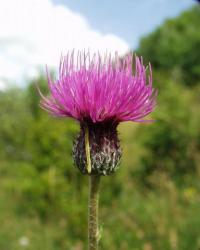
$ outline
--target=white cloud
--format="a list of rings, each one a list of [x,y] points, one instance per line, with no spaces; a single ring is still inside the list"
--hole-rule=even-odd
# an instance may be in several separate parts
[[[6,81],[5,83],[1,78],[0,80],[0,91],[2,91],[6,89],[7,85]]]
[[[91,27],[85,18],[81,15],[72,11],[65,6],[53,4],[50,0],[0,0],[0,79],[16,82],[19,84],[25,78],[30,77],[35,75],[39,65],[44,68],[45,64],[52,66],[58,65],[60,55],[65,53],[73,48],[78,49],[87,49],[103,51],[107,50],[111,52],[117,51],[121,54],[125,53],[129,48],[128,44],[122,39],[112,34],[104,34],[91,28]]]

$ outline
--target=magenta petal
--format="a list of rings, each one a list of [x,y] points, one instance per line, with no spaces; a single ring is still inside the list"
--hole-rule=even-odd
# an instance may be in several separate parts
[[[41,107],[54,116],[71,117],[81,122],[85,119],[91,120],[94,123],[112,119],[118,122],[126,121],[145,122],[150,122],[153,120],[144,120],[143,118],[153,111],[156,105],[156,99],[157,93],[152,86],[152,74],[151,65],[149,65],[149,74],[143,64],[142,58],[134,57],[130,54],[120,59],[116,52],[114,58],[109,54],[102,57],[98,54],[91,55],[89,52],[77,52],[77,56],[74,51],[61,58],[59,70],[59,77],[57,81],[53,82],[48,73],[48,84],[50,92],[50,96],[46,97],[39,91],[41,98]],[[133,64],[135,64],[135,74],[132,73]]]

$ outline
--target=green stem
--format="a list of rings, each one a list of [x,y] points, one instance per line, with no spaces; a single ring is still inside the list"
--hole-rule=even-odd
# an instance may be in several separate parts
[[[89,206],[88,225],[88,236],[89,244],[88,249],[91,250],[97,250],[98,248],[99,233],[98,224],[98,210],[99,196],[100,176],[90,175],[89,178],[89,185],[90,189],[89,200]]]

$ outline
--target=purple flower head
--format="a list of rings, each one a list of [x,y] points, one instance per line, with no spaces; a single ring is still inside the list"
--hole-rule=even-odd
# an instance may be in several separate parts
[[[41,103],[41,107],[46,110],[52,115],[60,117],[70,117],[75,119],[80,122],[80,132],[74,144],[73,153],[75,164],[83,174],[104,175],[109,175],[115,172],[119,164],[121,156],[121,151],[117,131],[117,126],[120,122],[127,121],[144,122],[149,120],[142,119],[154,110],[156,103],[156,97],[157,93],[152,86],[152,77],[151,66],[147,69],[143,64],[142,60],[130,54],[120,59],[116,52],[114,57],[107,53],[103,58],[98,54],[91,55],[89,52],[78,52],[76,56],[73,52],[65,57],[61,58],[58,80],[53,82],[48,74],[48,82],[50,93],[49,97],[45,97],[40,93],[42,98]],[[135,63],[135,69],[133,74],[133,66]]]
[[[73,118],[81,122],[85,120],[89,120],[94,123],[112,120],[119,122],[127,121],[144,122],[143,118],[147,115],[152,112],[156,104],[156,93],[152,86],[152,74],[150,64],[148,70],[149,74],[147,79],[147,71],[141,60],[136,55],[134,59],[131,53],[121,60],[117,54],[112,58],[111,54],[102,57],[98,54],[89,55],[91,53],[78,52],[76,56],[73,52],[65,57],[61,57],[58,80],[52,81],[48,75],[48,82],[50,93],[49,97],[42,96],[41,107],[54,116],[69,117]],[[135,60],[135,72],[133,75],[133,66]]]

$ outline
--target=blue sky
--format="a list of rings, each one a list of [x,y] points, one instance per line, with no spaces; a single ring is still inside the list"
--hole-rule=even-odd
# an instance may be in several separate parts
[[[57,70],[61,54],[64,54],[73,49],[78,50],[88,49],[92,52],[97,51],[101,53],[108,51],[114,54],[116,50],[121,56],[132,49],[136,48],[141,37],[153,30],[167,18],[174,17],[195,4],[195,0],[106,0],[21,0],[0,0],[0,69],[0,90],[5,88],[11,84],[15,84],[22,86],[28,82],[30,78],[37,77],[41,72],[45,74],[45,66]]]
[[[126,40],[128,44],[132,47],[136,47],[138,43],[140,37],[149,32],[159,25],[167,18],[174,17],[184,10],[188,9],[190,7],[195,4],[195,0],[126,0],[85,0],[52,0],[57,4],[62,4],[79,13],[86,17],[88,21],[93,28],[98,30],[104,33],[112,33]]]

